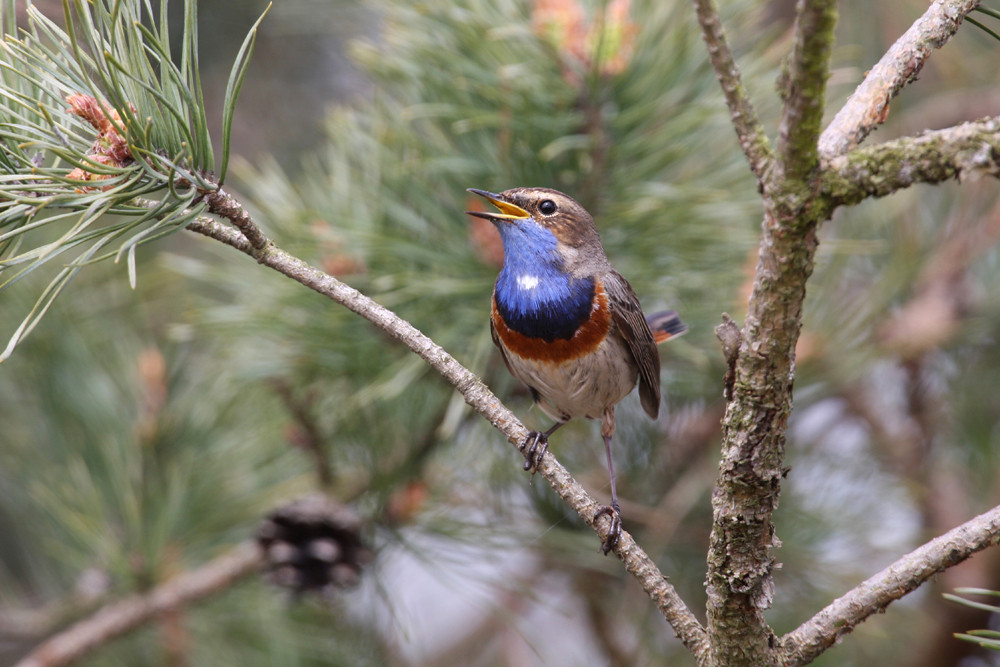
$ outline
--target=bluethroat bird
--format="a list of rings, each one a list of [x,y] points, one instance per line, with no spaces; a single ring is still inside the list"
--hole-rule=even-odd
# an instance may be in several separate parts
[[[611,505],[602,507],[597,514],[607,514],[612,522],[601,548],[605,554],[617,546],[621,532],[621,513],[617,496],[610,443],[615,430],[615,406],[637,385],[643,410],[655,420],[660,406],[660,363],[657,344],[685,332],[687,328],[673,310],[644,316],[631,284],[614,269],[607,258],[591,215],[570,196],[548,188],[514,188],[498,194],[476,189],[468,190],[491,202],[499,212],[469,211],[471,215],[491,221],[499,229],[504,249],[504,264],[495,283],[492,301],[491,335],[512,375],[527,386],[533,399],[556,423],[546,431],[532,431],[521,447],[526,457],[525,470],[534,471],[547,450],[549,436],[574,416],[600,420],[610,476]]]

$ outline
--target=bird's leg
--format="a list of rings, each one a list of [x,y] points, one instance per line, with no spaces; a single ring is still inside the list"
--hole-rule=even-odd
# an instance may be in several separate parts
[[[611,499],[611,505],[601,507],[595,515],[595,519],[604,514],[609,515],[610,523],[607,535],[602,544],[602,552],[606,555],[618,546],[622,528],[621,512],[617,497],[615,476],[612,458],[611,443],[615,428],[614,406],[606,409],[603,415],[601,431],[605,446],[610,477]]]
[[[544,432],[534,431],[530,432],[521,447],[521,450],[525,457],[524,470],[531,472],[532,479],[542,459],[548,448],[548,437],[566,422],[560,421],[554,424],[551,428]]]

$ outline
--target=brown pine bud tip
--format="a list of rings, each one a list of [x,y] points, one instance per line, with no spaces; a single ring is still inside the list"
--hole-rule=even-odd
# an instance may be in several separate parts
[[[120,133],[118,128],[124,127],[124,122],[117,110],[111,108],[106,102],[98,100],[91,95],[76,93],[65,97],[70,106],[68,112],[79,116],[91,124],[98,132],[88,158],[96,162],[115,167],[124,167],[131,163],[133,159],[127,141]],[[69,177],[78,180],[105,180],[110,176],[94,174],[79,168],[70,173]],[[129,103],[132,114],[137,113],[136,107]]]
[[[109,174],[102,174],[94,173],[78,167],[67,174],[67,178],[73,180],[96,182],[109,179],[113,176]],[[90,154],[85,157],[89,160],[101,164],[112,164],[113,160],[106,155]],[[84,186],[76,188],[77,193],[83,193],[99,189],[94,187]]]
[[[94,96],[77,93],[66,96],[66,101],[70,105],[69,112],[79,116],[87,121],[96,129],[102,133],[106,132],[109,128],[113,129],[102,106]]]

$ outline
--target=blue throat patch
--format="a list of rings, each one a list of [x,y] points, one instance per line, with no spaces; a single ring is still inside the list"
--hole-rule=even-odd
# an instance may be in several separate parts
[[[556,339],[570,339],[590,317],[596,284],[592,278],[574,279],[564,273],[556,239],[553,233],[531,220],[497,224],[504,244],[505,262],[496,282],[495,289],[498,312],[509,328],[528,337],[537,338],[550,342]]]

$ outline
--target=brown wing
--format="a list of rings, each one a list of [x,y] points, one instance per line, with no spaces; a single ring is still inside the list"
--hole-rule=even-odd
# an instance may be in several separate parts
[[[639,369],[639,390],[641,403],[646,413],[654,420],[658,415],[660,399],[660,359],[654,338],[643,313],[637,297],[632,288],[625,278],[612,269],[603,279],[603,286],[608,297],[613,320],[633,357]]]

